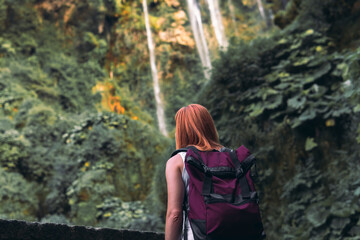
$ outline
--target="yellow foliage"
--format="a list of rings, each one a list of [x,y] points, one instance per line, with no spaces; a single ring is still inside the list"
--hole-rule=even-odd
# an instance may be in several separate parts
[[[328,119],[325,124],[327,127],[331,127],[335,126],[335,120],[333,119]]]
[[[322,46],[317,46],[316,49],[317,52],[321,52],[323,50]]]
[[[311,35],[315,32],[314,31],[313,29],[308,29],[305,33],[306,37],[307,35]]]
[[[278,44],[282,44],[287,43],[287,40],[284,38],[283,38],[279,40],[278,43]]]
[[[304,58],[298,61],[293,64],[295,66],[299,66],[307,64],[310,60],[309,58]]]
[[[120,8],[122,4],[122,0],[115,0],[115,2],[116,8]]]
[[[281,72],[279,75],[280,78],[288,77],[291,75],[289,73],[285,72]]]
[[[120,97],[115,95],[115,88],[111,83],[107,82],[108,83],[98,82],[92,89],[93,94],[100,92],[100,93],[102,97],[102,102],[101,104],[104,109],[120,114],[124,114],[125,113],[125,109],[120,103],[121,100]]]
[[[74,199],[70,198],[72,199],[69,199],[69,205],[73,205],[75,203]]]
[[[242,0],[243,5],[251,7],[255,5],[257,3],[253,0]]]
[[[93,94],[95,94],[97,92],[104,92],[106,89],[106,85],[102,83],[99,83],[95,85],[92,89]]]
[[[71,17],[73,12],[74,12],[76,5],[72,4],[65,12],[64,17],[63,16],[64,23],[67,23]]]
[[[15,164],[11,162],[7,164],[9,167],[15,167]]]
[[[85,162],[84,166],[87,167],[91,166],[90,165],[90,163],[89,162]]]
[[[106,217],[110,217],[112,215],[109,211],[108,213],[106,213],[102,216]]]

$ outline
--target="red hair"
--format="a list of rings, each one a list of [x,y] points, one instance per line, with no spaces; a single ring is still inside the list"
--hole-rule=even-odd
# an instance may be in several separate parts
[[[212,118],[210,114],[206,108],[198,104],[191,104],[183,108],[179,109],[175,116],[176,126],[175,139],[176,137],[176,147],[177,149],[192,145],[196,146],[199,150],[204,151],[208,151],[222,147],[219,142],[218,134]]]

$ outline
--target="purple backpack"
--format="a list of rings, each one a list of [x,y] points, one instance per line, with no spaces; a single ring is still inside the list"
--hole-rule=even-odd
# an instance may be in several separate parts
[[[192,146],[185,148],[176,150],[172,155],[186,151],[185,162],[185,168],[189,176],[189,192],[187,201],[188,203],[189,211],[185,211],[185,222],[188,217],[195,240],[255,240],[266,238],[261,220],[259,206],[259,201],[250,173],[250,169],[255,163],[255,157],[251,155],[248,149],[242,146],[235,151],[228,149],[222,152],[214,151],[203,152]]]

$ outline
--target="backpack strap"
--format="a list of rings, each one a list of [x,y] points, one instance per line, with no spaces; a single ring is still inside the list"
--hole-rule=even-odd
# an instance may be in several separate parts
[[[185,148],[181,148],[174,151],[171,155],[171,157],[172,157],[181,152],[188,152],[186,151],[190,148],[186,147]]]
[[[172,157],[179,153],[180,152],[186,152],[190,149],[199,157],[201,161],[202,161],[202,160],[199,154],[199,150],[194,146],[186,146],[188,147],[178,149],[174,151],[171,155],[171,157]]]
[[[205,174],[205,176],[202,190],[202,194],[203,196],[207,196],[210,195],[212,187],[212,173],[211,173],[209,168],[205,165],[203,160],[202,159],[198,149],[194,146],[187,146],[187,147],[176,150],[172,155],[173,156],[180,152],[186,152],[190,149],[193,151],[200,163],[200,165]]]
[[[246,174],[252,167],[256,162],[256,160],[255,156],[251,154],[244,160],[240,163],[240,162],[238,159],[236,151],[227,148],[226,147],[225,152],[229,152],[230,157],[235,167],[237,179],[238,178],[242,177],[242,175]]]
[[[252,165],[254,165],[256,160],[254,156],[255,155],[250,155],[244,160],[240,163],[237,156],[237,152],[233,150],[229,150],[231,151],[228,151],[231,159],[235,167],[236,174],[236,178],[237,178],[241,188],[241,195],[245,198],[250,198],[251,192],[251,190],[246,178],[246,173],[251,169]]]
[[[242,174],[243,176],[244,170],[243,168],[242,165],[238,159],[236,151],[233,150],[228,148],[226,148],[225,147],[224,152],[228,152],[233,163],[235,167],[236,172],[236,176],[237,178],[241,177]]]
[[[240,178],[244,173],[244,171],[242,165],[238,159],[236,151],[233,150],[229,152],[230,157],[235,167],[236,174],[236,178]]]

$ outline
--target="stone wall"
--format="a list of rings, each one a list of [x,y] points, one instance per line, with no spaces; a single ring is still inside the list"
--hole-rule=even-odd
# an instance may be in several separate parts
[[[29,222],[14,220],[0,220],[0,240],[47,240],[51,239],[62,240],[104,240],[108,239],[115,240],[164,240],[164,233],[145,232],[125,230],[120,230],[105,228],[97,228],[81,226],[71,226],[62,224],[44,223]]]

